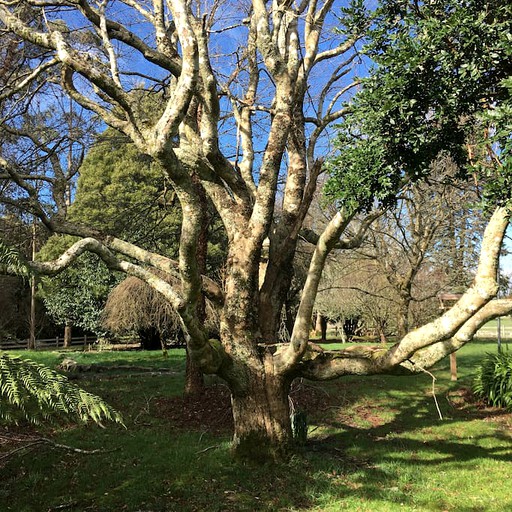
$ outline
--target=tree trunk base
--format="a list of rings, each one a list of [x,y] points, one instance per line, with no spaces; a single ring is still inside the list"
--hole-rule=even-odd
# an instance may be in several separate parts
[[[290,456],[293,446],[293,441],[288,397],[289,385],[277,379],[268,377],[266,378],[259,377],[253,378],[249,389],[242,393],[232,393],[232,402],[235,430],[233,439],[232,450],[237,459],[258,463],[286,460]]]

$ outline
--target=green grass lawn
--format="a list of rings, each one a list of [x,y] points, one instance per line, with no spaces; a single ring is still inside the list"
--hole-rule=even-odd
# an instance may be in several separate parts
[[[308,444],[286,464],[271,466],[253,466],[234,463],[229,454],[229,433],[213,433],[206,424],[194,431],[183,431],[160,414],[159,407],[164,399],[181,394],[183,383],[184,351],[171,351],[167,359],[158,352],[65,353],[81,364],[144,366],[156,369],[169,368],[170,372],[151,373],[120,371],[81,374],[78,383],[83,387],[102,396],[123,413],[127,427],[61,424],[38,429],[40,433],[59,443],[87,450],[103,450],[91,455],[44,446],[17,454],[0,468],[0,511],[7,511],[223,511],[299,511],[332,512],[341,510],[362,511],[512,511],[512,416],[496,410],[481,410],[463,400],[464,390],[470,384],[476,366],[486,352],[496,351],[495,342],[483,340],[464,347],[458,354],[459,382],[450,382],[448,359],[434,368],[436,396],[444,419],[440,421],[432,393],[432,379],[427,374],[410,377],[351,377],[324,384],[303,382],[305,386],[326,397],[325,405],[309,417],[310,431]],[[59,363],[65,355],[55,352],[24,353],[24,355],[53,366]]]
[[[498,334],[498,319],[496,319],[491,321],[486,324],[478,331],[477,336],[484,338],[496,338]],[[499,321],[501,331],[501,335],[502,339],[507,340],[505,339],[512,340],[512,317],[501,317]]]

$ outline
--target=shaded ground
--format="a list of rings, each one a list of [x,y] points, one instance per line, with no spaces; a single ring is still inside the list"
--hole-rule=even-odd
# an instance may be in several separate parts
[[[184,353],[171,353],[167,361],[143,353],[72,354],[80,365],[123,366],[111,372],[93,371],[77,372],[85,389],[97,393],[123,414],[128,429],[114,425],[104,429],[91,425],[61,425],[6,431],[0,427],[0,458],[10,449],[22,448],[0,466],[0,510],[16,512],[59,511],[88,512],[337,512],[341,510],[372,512],[416,511],[495,512],[512,509],[511,486],[495,484],[512,478],[512,414],[489,408],[475,400],[470,391],[473,370],[492,345],[481,343],[460,354],[460,381],[451,383],[448,360],[441,363],[435,370],[438,381],[434,391],[430,377],[421,375],[405,378],[389,376],[354,377],[323,383],[296,381],[291,396],[294,408],[307,410],[310,438],[289,461],[276,465],[253,466],[232,461],[229,444],[232,427],[229,392],[219,379],[209,378],[210,386],[201,396],[183,398]],[[35,354],[53,366],[62,360],[61,355]],[[444,420],[440,421],[432,396],[435,391]],[[166,365],[167,372],[156,371]]]
[[[208,432],[212,434],[231,434],[233,430],[233,423],[229,388],[223,384],[216,384],[205,387],[204,392],[187,396],[157,397],[152,402],[151,415],[169,422],[171,427],[185,431]],[[344,383],[337,383],[335,394],[330,394],[320,387],[297,380],[293,385],[290,395],[290,406],[297,411],[304,411],[311,422],[320,417],[325,423],[338,422],[350,428],[359,426],[363,422],[374,428],[385,424],[387,420],[383,412],[397,412],[391,409],[385,409],[375,404],[358,404],[356,417],[344,408]],[[512,429],[512,413],[496,408],[488,407],[483,401],[476,398],[469,387],[463,387],[450,391],[446,398],[456,415],[498,422],[502,429]],[[28,449],[37,444],[40,438],[34,426],[24,425],[17,427],[13,426],[0,428],[0,467],[2,463],[2,455],[7,452]]]
[[[203,393],[195,394],[190,396],[160,397],[154,400],[154,416],[168,421],[175,429],[194,431],[207,431],[213,433],[232,433],[233,424],[229,389],[224,384],[216,384],[205,388]],[[387,419],[383,415],[384,408],[374,404],[358,405],[356,417],[342,407],[344,399],[343,384],[338,382],[339,392],[334,395],[319,387],[301,382],[295,382],[290,393],[291,406],[298,410],[306,412],[308,419],[314,419],[320,416],[325,420],[325,411],[332,408],[336,421],[351,427],[357,426],[363,421],[373,428],[387,423]],[[483,401],[476,398],[469,387],[462,387],[449,393],[446,398],[457,415],[500,422],[505,428],[512,428],[512,413],[500,409],[487,406]],[[386,412],[397,412],[391,409],[385,409]]]
[[[461,414],[476,418],[499,423],[503,429],[512,429],[512,412],[499,408],[488,406],[484,400],[477,398],[469,387],[462,386],[458,389],[452,391],[447,395],[447,399],[454,409]]]
[[[176,428],[187,430],[208,431],[214,433],[233,432],[233,423],[229,388],[222,384],[216,384],[206,388],[203,393],[182,397],[161,397],[154,400],[154,415],[167,420]],[[317,413],[329,407],[333,402],[333,398],[322,389],[296,381],[292,387],[290,395],[291,405],[296,410],[305,411],[308,416],[313,416]]]

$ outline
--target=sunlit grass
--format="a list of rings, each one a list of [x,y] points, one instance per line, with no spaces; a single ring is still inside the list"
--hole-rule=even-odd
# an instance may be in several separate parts
[[[182,432],[157,414],[158,398],[181,394],[183,385],[184,352],[172,352],[165,360],[160,353],[65,353],[80,364],[103,364],[150,367],[154,372],[104,372],[80,375],[80,385],[104,397],[123,412],[128,428],[65,425],[41,432],[58,442],[85,449],[102,449],[101,453],[87,455],[44,447],[15,457],[0,470],[0,509],[7,511],[73,510],[78,511],[283,511],[333,512],[341,510],[358,511],[512,511],[512,486],[507,484],[512,476],[512,418],[495,411],[482,412],[471,406],[458,407],[456,401],[460,388],[470,385],[475,368],[485,353],[497,350],[495,342],[483,341],[466,346],[458,355],[459,382],[451,382],[448,361],[443,361],[432,371],[436,378],[435,392],[444,420],[439,418],[432,394],[432,378],[424,374],[413,377],[352,377],[324,384],[314,383],[330,396],[330,406],[310,417],[310,437],[306,446],[286,464],[271,466],[247,466],[233,462],[229,450],[229,434],[213,435],[205,424],[202,431]],[[63,354],[47,352],[26,355],[54,366],[62,359]],[[158,368],[170,368],[171,372],[158,372]]]

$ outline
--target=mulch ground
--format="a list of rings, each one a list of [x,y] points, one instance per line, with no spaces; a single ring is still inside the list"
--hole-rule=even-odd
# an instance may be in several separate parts
[[[189,396],[161,397],[154,400],[152,414],[160,418],[167,420],[172,427],[182,430],[210,432],[220,434],[229,434],[233,432],[233,423],[229,388],[222,384],[217,384],[205,388],[203,392]],[[512,414],[508,411],[487,406],[475,397],[469,388],[462,387],[458,390],[451,392],[447,397],[453,408],[464,416],[492,421],[497,421],[509,429],[512,424]],[[295,410],[304,411],[309,418],[314,418],[328,409],[340,406],[340,398],[328,394],[322,388],[296,381],[292,387],[290,395],[291,405]],[[336,416],[337,420],[349,426],[356,426],[362,419],[376,428],[387,421],[382,417],[380,408],[375,406],[358,407],[357,418],[351,418],[342,408]]]
[[[448,394],[447,398],[452,407],[460,413],[468,417],[482,419],[485,421],[493,421],[499,423],[502,428],[512,429],[512,413],[508,410],[500,408],[488,406],[484,400],[477,398],[469,387],[460,387],[459,389],[452,391]]]
[[[205,388],[203,392],[189,396],[165,398],[158,398],[153,403],[154,407],[153,414],[158,417],[168,420],[173,427],[185,430],[207,431],[214,433],[233,433],[233,424],[230,393],[226,385],[217,384]],[[295,410],[305,411],[307,415],[313,414],[328,407],[331,402],[331,398],[326,392],[319,388],[301,383],[294,383],[290,395],[291,403]]]

